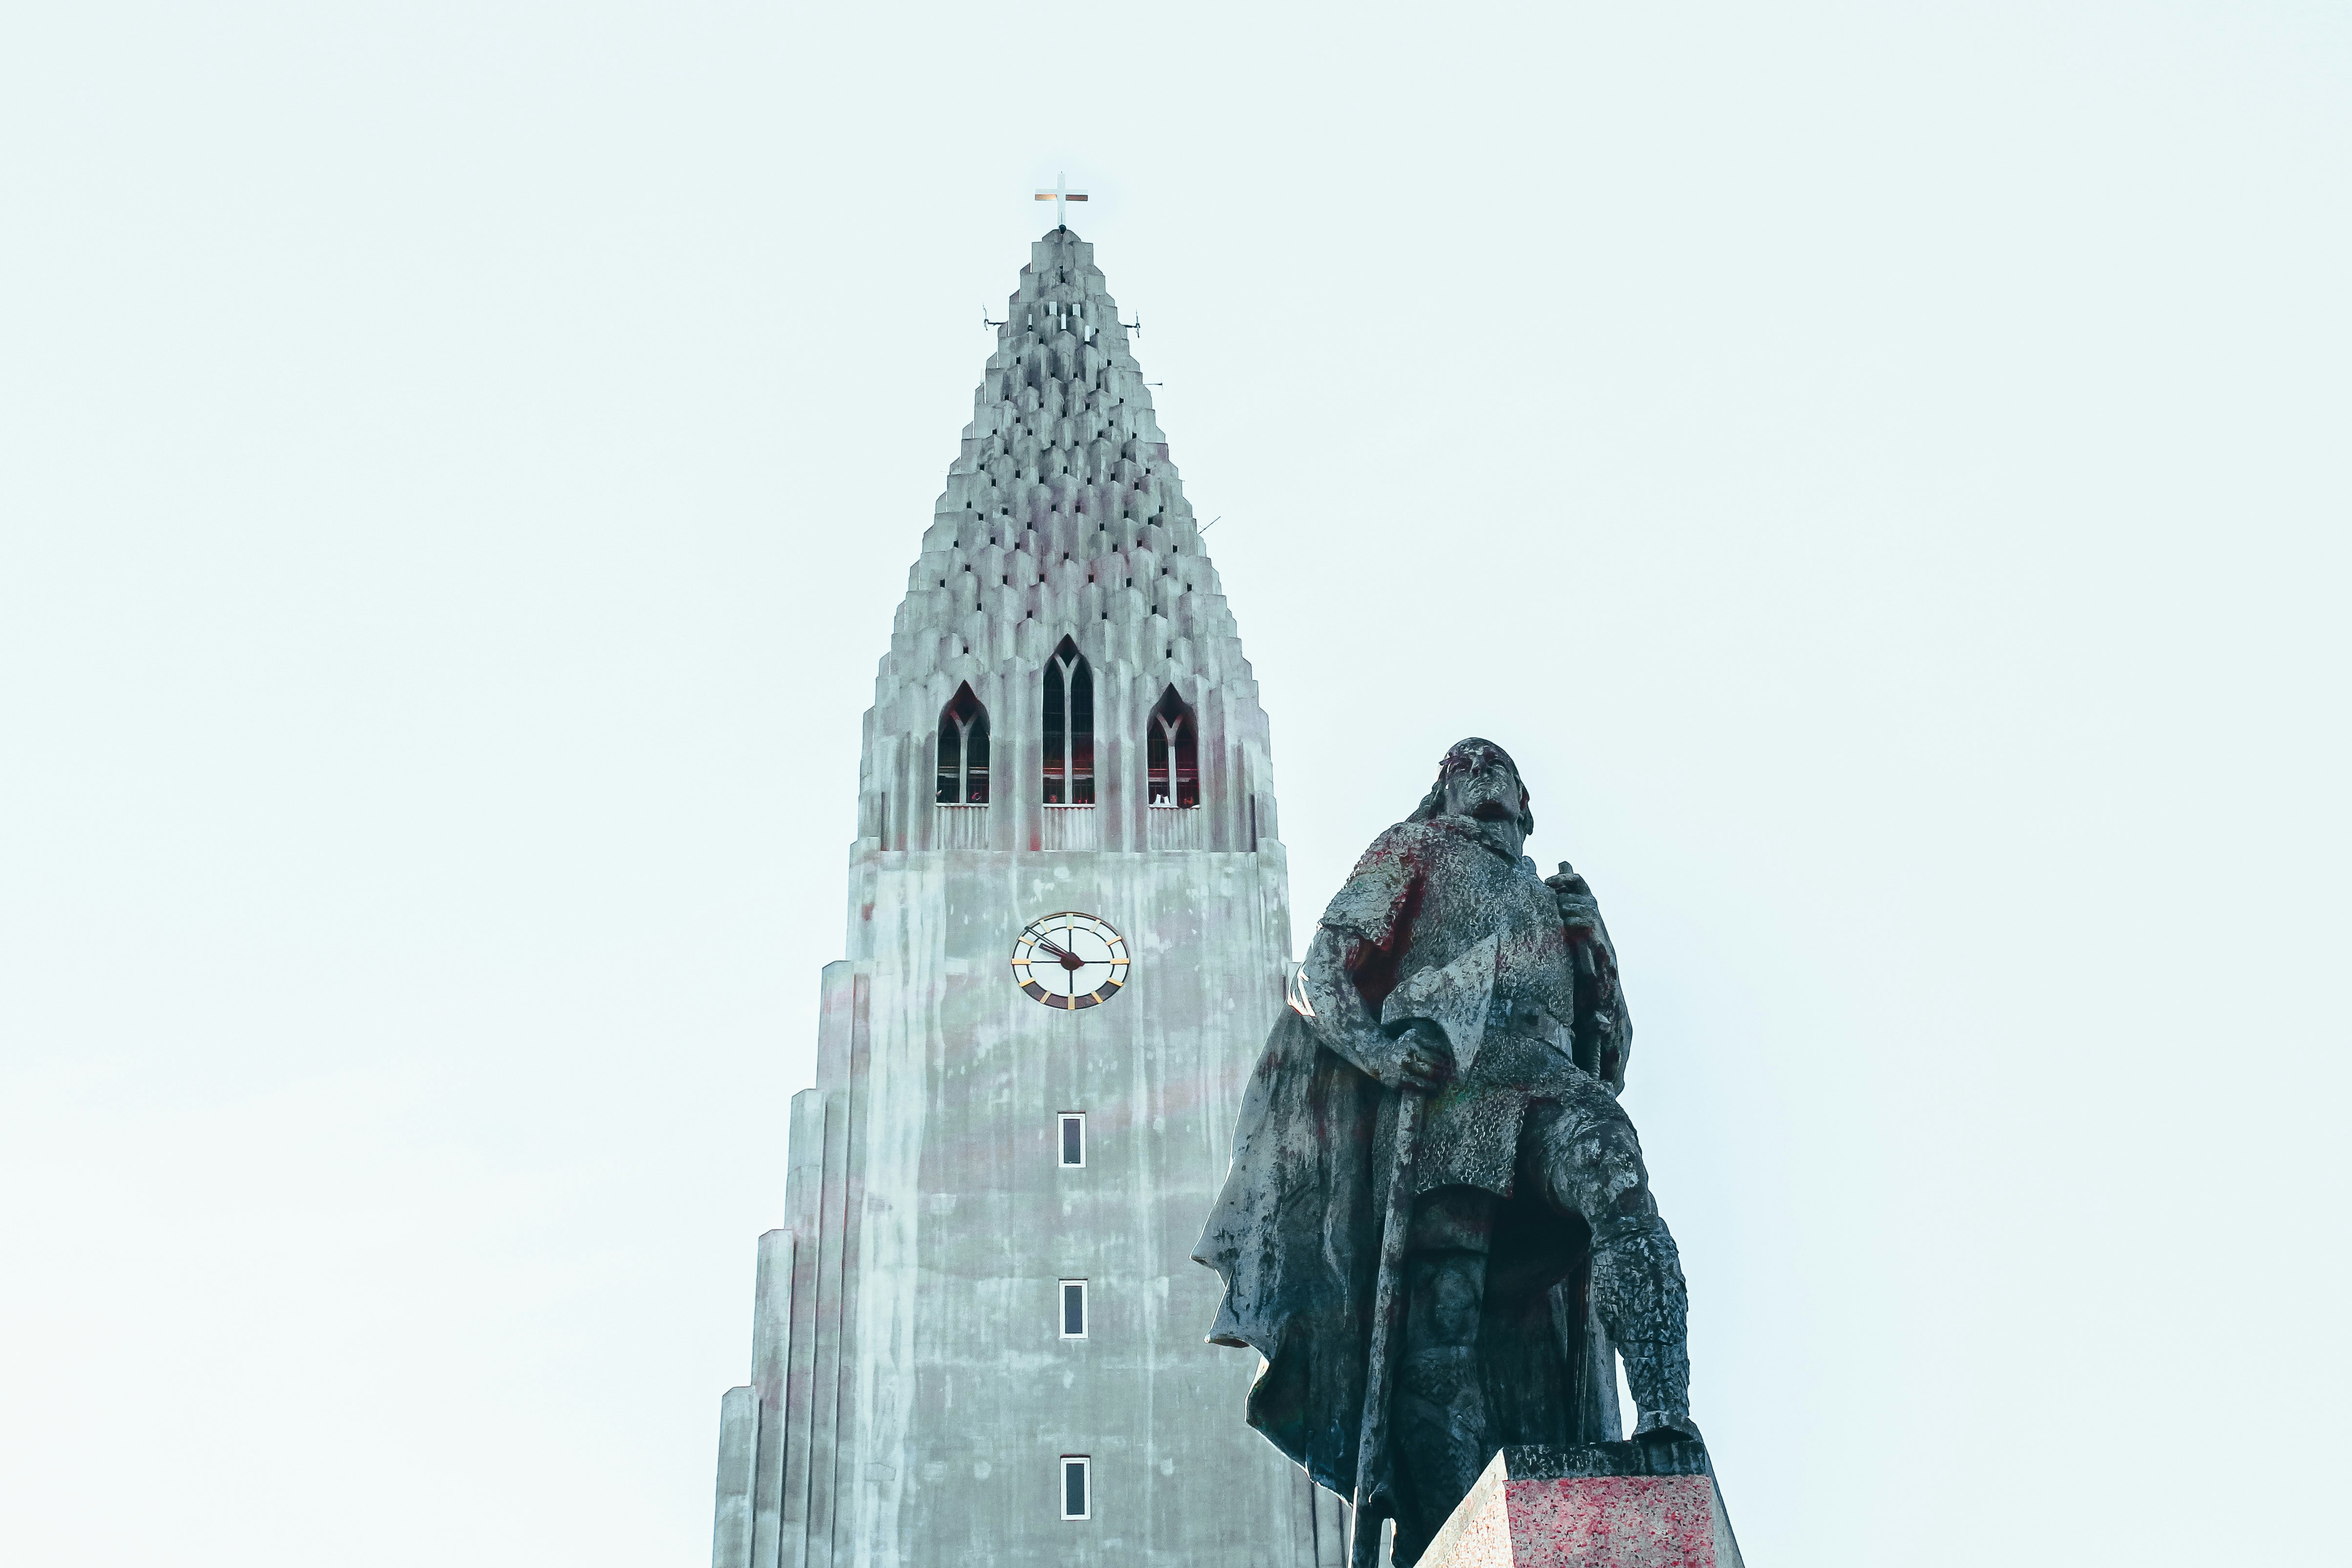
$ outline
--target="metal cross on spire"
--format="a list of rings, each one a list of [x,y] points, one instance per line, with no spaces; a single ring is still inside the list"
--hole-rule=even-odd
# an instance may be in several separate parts
[[[1087,193],[1067,191],[1066,173],[1057,172],[1057,186],[1051,190],[1041,190],[1034,193],[1034,201],[1053,200],[1055,204],[1057,227],[1066,226],[1065,204],[1068,202],[1084,202],[1087,200]]]

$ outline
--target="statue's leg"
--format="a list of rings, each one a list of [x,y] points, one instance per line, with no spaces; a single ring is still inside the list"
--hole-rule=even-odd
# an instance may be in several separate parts
[[[1675,1243],[1651,1193],[1637,1137],[1628,1117],[1596,1081],[1579,1073],[1584,1083],[1555,1105],[1538,1106],[1530,1115],[1526,1148],[1542,1196],[1559,1210],[1581,1216],[1591,1228],[1591,1304],[1624,1361],[1627,1384],[1641,1415],[1634,1436],[1696,1434],[1688,1412],[1686,1333],[1687,1293]]]
[[[1425,1542],[1441,1527],[1494,1454],[1477,1347],[1494,1202],[1492,1195],[1469,1187],[1446,1187],[1423,1195],[1416,1204],[1406,1265],[1406,1313],[1394,1410],[1400,1490],[1412,1519],[1401,1521],[1400,1542]]]

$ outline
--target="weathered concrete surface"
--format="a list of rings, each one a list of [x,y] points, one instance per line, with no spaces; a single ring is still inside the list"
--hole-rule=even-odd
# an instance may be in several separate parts
[[[1434,1540],[1423,1560],[1423,1568],[1742,1568],[1740,1555],[1702,1444],[1684,1443],[1611,1443],[1564,1448],[1507,1448],[1498,1453]]]
[[[746,1568],[751,1557],[751,1464],[758,1427],[751,1387],[740,1386],[728,1390],[722,1398],[713,1540],[713,1568]]]
[[[793,1237],[788,1229],[777,1229],[761,1236],[759,1246],[751,1390],[757,1422],[751,1467],[751,1561],[773,1562],[781,1537],[784,1448],[781,1414],[791,1340],[789,1281],[793,1258]]]
[[[1143,1563],[1334,1568],[1345,1560],[1346,1511],[1242,1424],[1249,1364],[1204,1343],[1217,1284],[1187,1253],[1223,1176],[1241,1089],[1279,1001],[1289,948],[1286,865],[1276,825],[1266,723],[1233,624],[1089,246],[1059,229],[1034,247],[898,615],[866,722],[845,956],[822,976],[817,1082],[791,1104],[782,1245],[763,1240],[756,1320],[749,1559],[714,1559],[716,1568]],[[1106,918],[1125,936],[1134,960],[1126,988],[1105,1005],[1073,1013],[1039,1007],[1012,982],[1013,937],[1032,919],[1071,908]],[[1097,806],[1049,820],[1042,800],[1043,664],[1067,634],[1093,671]],[[938,716],[966,681],[988,710],[992,803],[943,808],[932,803]],[[1180,813],[1145,800],[1146,717],[1171,685],[1196,716],[1202,804]],[[1065,1453],[1092,1458],[1092,1518],[1060,1519],[1057,1469]],[[1084,1340],[1058,1335],[1059,1280],[1087,1279],[1091,1319]],[[1087,1113],[1085,1166],[1058,1165],[1056,1116]]]

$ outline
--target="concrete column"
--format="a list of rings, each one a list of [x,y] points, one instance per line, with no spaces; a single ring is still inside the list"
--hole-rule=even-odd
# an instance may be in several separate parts
[[[848,1059],[854,986],[857,965],[854,960],[835,960],[822,970],[816,1083],[821,1089],[838,1090],[847,1087],[849,1068]]]
[[[793,1237],[788,1229],[775,1229],[763,1234],[759,1241],[751,1386],[756,1412],[756,1437],[751,1479],[751,1568],[779,1568],[782,1495],[789,1438],[784,1399],[791,1336]]]
[[[1017,749],[1010,749],[1013,770],[1008,797],[1018,811],[1014,845],[1019,850],[1036,850],[1042,842],[1043,713],[1042,660],[1037,671],[1031,672],[1016,702],[1008,705],[1021,715]],[[1047,659],[1059,635],[1050,629],[1045,643]]]
[[[786,1435],[781,1494],[778,1568],[799,1568],[805,1562],[810,1458],[814,1394],[823,1203],[824,1158],[831,1096],[819,1089],[800,1091],[793,1099],[786,1203],[788,1222],[795,1234],[782,1426]]]
[[[740,1386],[728,1390],[722,1397],[717,1479],[712,1568],[751,1568],[751,1475],[756,1430],[756,1416],[752,1387]]]
[[[1141,850],[1146,845],[1140,805],[1142,780],[1129,737],[1140,733],[1138,716],[1140,679],[1131,666],[1123,664],[1096,672],[1095,732],[1097,815],[1101,819],[1098,842],[1103,851]]]
[[[849,1176],[848,1097],[846,1092],[830,1094],[824,1128],[822,1176],[818,1198],[819,1220],[813,1363],[810,1375],[810,1415],[804,1500],[806,1526],[804,1563],[814,1568],[829,1568],[833,1562],[832,1528],[835,1511],[836,1448],[841,1416],[845,1312],[844,1238],[846,1230]]]
[[[836,1413],[825,1460],[831,1477],[833,1513],[821,1523],[830,1543],[827,1563],[856,1563],[860,1561],[852,1533],[857,1519],[856,1491],[865,1478],[861,1437],[861,1355],[858,1309],[861,1284],[860,1245],[864,1227],[871,1042],[868,1024],[873,977],[860,973],[852,986],[850,1089],[843,1097],[846,1136],[842,1162],[840,1307],[833,1321],[838,1352],[832,1386]],[[813,1506],[811,1563],[816,1562],[814,1538],[820,1526]],[[828,1177],[835,1168],[828,1150]]]

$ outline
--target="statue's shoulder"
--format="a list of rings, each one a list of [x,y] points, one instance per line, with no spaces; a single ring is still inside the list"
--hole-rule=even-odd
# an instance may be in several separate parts
[[[1360,857],[1350,875],[1328,905],[1319,925],[1350,931],[1379,945],[1385,945],[1392,935],[1395,920],[1430,862],[1431,843],[1425,824],[1406,821],[1391,825],[1376,837]]]
[[[1422,861],[1446,838],[1445,834],[1427,822],[1408,820],[1392,824],[1375,837],[1359,858],[1358,872],[1381,865]]]

